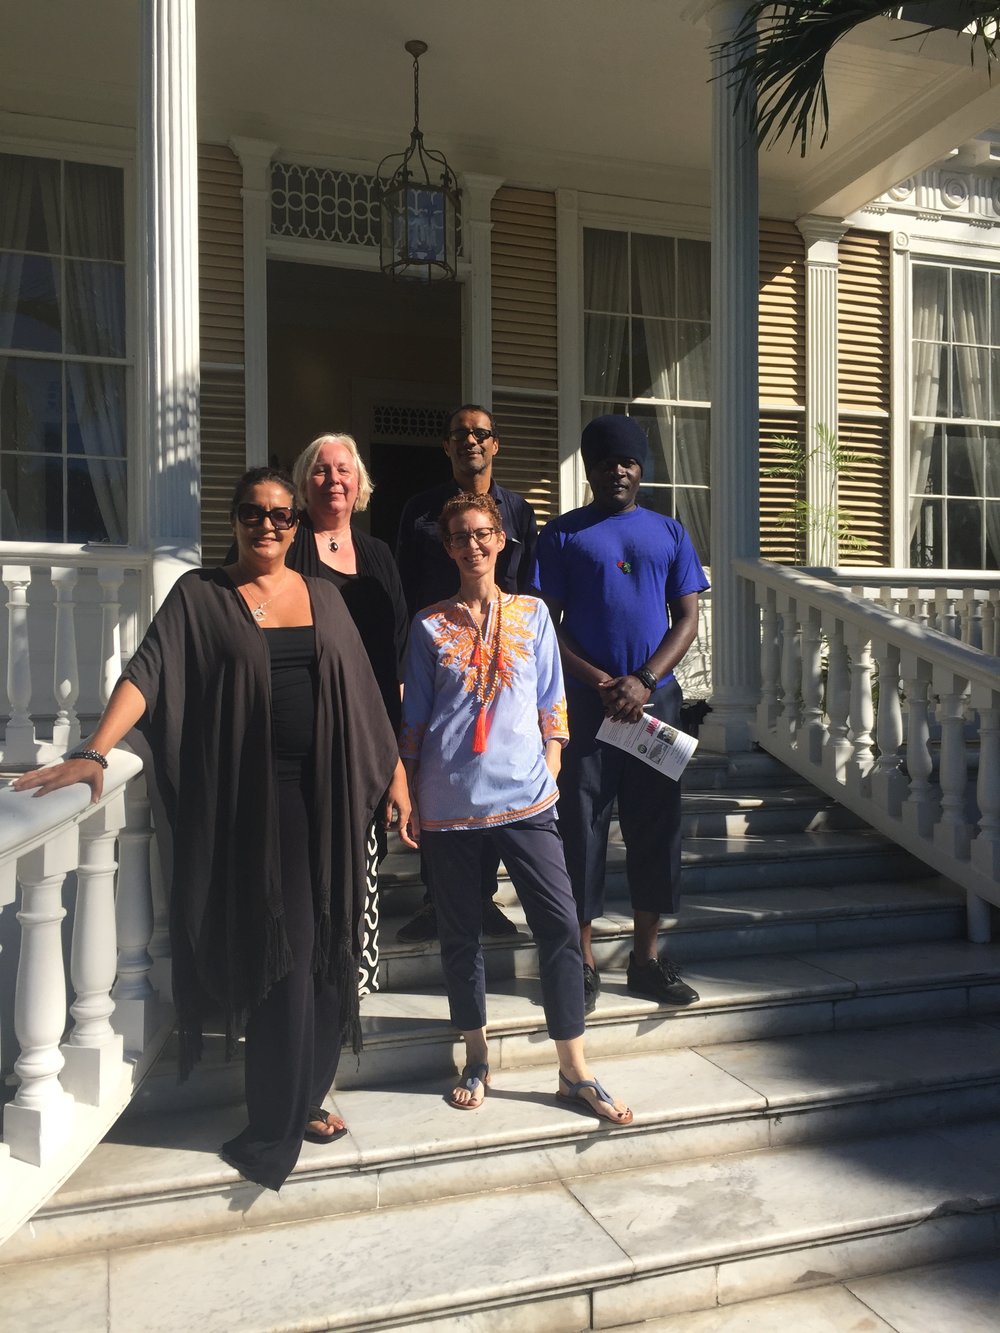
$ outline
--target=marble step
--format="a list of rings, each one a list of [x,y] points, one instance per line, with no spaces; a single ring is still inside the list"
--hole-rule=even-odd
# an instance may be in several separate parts
[[[1000,1310],[1000,1260],[994,1252],[981,1257],[866,1276],[852,1277],[834,1285],[725,1305],[709,1310],[682,1313],[614,1327],[606,1333],[778,1333],[779,1329],[800,1333],[938,1333],[948,1329],[960,1333],[995,1333]]]
[[[240,1180],[216,1155],[218,1145],[242,1127],[242,1106],[131,1111],[26,1228],[0,1250],[0,1265],[261,1225],[276,1221],[392,1207],[561,1179],[775,1148],[996,1115],[1000,1108],[1000,1016],[963,1020],[607,1057],[593,1063],[603,1083],[636,1110],[633,1126],[615,1131],[556,1099],[551,1046],[547,1066],[495,1071],[486,1105],[475,1113],[456,1113],[443,1098],[455,1075],[400,1087],[336,1091],[329,1099],[353,1130],[349,1138],[330,1145],[305,1145],[295,1172],[278,1199]]]
[[[285,1330],[388,1329],[574,1330],[597,1328],[793,1292],[888,1270],[995,1253],[1000,1215],[1000,1126],[991,1120],[835,1142],[776,1147],[610,1171],[593,1170],[586,1151],[576,1154],[570,1171],[546,1183],[484,1191],[474,1157],[465,1165],[465,1196],[298,1219],[279,1197],[243,1199],[234,1185],[228,1202],[233,1230],[35,1262],[23,1259],[0,1270],[5,1317],[35,1333],[72,1327],[75,1333],[173,1333],[190,1327],[257,1333]]]
[[[772,887],[807,883],[823,885],[926,877],[934,873],[922,862],[874,830],[865,828],[727,836],[685,837],[682,848],[684,893],[711,892],[756,887]],[[388,911],[401,914],[415,911],[423,897],[418,853],[401,847],[396,841],[380,870],[380,893]],[[626,899],[625,848],[616,824],[609,840],[607,863],[607,889],[609,903]],[[513,902],[513,889],[504,876],[499,900]]]
[[[683,964],[699,958],[754,954],[962,937],[966,929],[965,894],[948,880],[931,877],[914,881],[859,883],[849,886],[816,887],[803,885],[685,894],[679,915],[661,930],[662,946],[674,961]],[[380,917],[380,978],[382,989],[396,990],[439,985],[441,976],[438,942],[400,943],[395,936],[411,915],[394,911],[392,902]],[[502,910],[518,929],[518,936],[484,939],[487,974],[491,981],[537,974],[537,958],[523,910],[515,897]],[[599,969],[621,969],[627,965],[633,921],[629,911],[613,911],[593,922],[593,944]]]
[[[625,972],[612,970],[602,974],[603,988],[595,1013],[587,1020],[587,1050],[594,1059],[795,1035],[870,1029],[881,1025],[984,1016],[1000,1010],[1000,944],[979,945],[955,940],[885,946],[702,960],[684,968],[684,975],[702,995],[699,1003],[686,1009],[673,1009],[627,994]],[[336,1082],[340,1089],[403,1085],[451,1075],[461,1054],[441,987],[375,994],[361,1002],[365,1047],[359,1061],[345,1052]],[[523,977],[490,984],[488,998],[494,1070],[546,1065],[550,1058],[537,979]],[[222,1036],[208,1034],[204,1060],[187,1084],[176,1083],[175,1047],[169,1047],[133,1102],[137,1110],[156,1105],[181,1112],[242,1101],[242,1062],[224,1062]]]

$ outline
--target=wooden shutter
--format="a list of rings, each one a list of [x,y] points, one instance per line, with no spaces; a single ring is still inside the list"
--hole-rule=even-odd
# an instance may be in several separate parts
[[[890,406],[891,378],[890,305],[890,244],[888,235],[850,230],[840,242],[838,288],[838,349],[839,437],[842,450],[858,455],[857,462],[843,466],[839,483],[840,505],[852,532],[867,543],[860,551],[841,544],[840,561],[844,564],[876,565],[889,563],[890,507]]]
[[[502,443],[493,472],[500,483],[522,494],[533,506],[540,523],[558,513],[558,411],[556,229],[556,197],[550,192],[503,187],[495,195],[492,206],[491,260],[493,406]]]
[[[797,532],[795,507],[806,500],[803,477],[781,475],[794,465],[794,451],[802,449],[804,438],[805,382],[805,266],[803,237],[791,222],[760,220],[759,281],[760,513],[761,556],[783,563],[800,563],[805,556],[803,537]]]
[[[199,232],[201,375],[201,533],[203,562],[208,566],[221,562],[232,540],[228,513],[233,484],[246,467],[245,420],[243,248],[242,173],[239,161],[228,148],[215,145],[199,145]]]

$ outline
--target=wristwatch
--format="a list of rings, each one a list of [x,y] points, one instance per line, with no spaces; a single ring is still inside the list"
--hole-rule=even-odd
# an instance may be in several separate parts
[[[657,687],[657,679],[655,675],[645,667],[636,670],[631,673],[652,693]]]

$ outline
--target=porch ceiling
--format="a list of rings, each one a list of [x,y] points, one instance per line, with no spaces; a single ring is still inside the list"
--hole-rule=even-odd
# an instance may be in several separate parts
[[[353,159],[368,164],[404,146],[412,111],[409,57],[401,50],[404,40],[419,35],[431,48],[422,62],[421,121],[431,145],[444,148],[458,170],[496,173],[514,181],[697,204],[708,203],[711,155],[708,26],[687,16],[709,6],[675,0],[501,0],[386,0],[360,5],[354,0],[300,0],[284,6],[268,0],[211,0],[198,6],[200,134],[223,142],[235,133],[268,139],[292,156]],[[761,209],[774,217],[814,212],[845,215],[907,175],[940,158],[1000,118],[1000,83],[991,88],[983,63],[970,70],[967,39],[944,36],[900,42],[892,39],[916,26],[878,19],[839,46],[830,61],[831,136],[823,151],[814,145],[804,161],[784,148],[761,154]],[[103,0],[97,7],[69,0],[12,7],[0,53],[0,125],[16,132],[22,115],[130,126],[134,119],[137,34],[134,0]]]

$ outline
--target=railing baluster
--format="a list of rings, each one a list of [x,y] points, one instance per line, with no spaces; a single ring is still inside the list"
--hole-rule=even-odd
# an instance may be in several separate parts
[[[20,565],[4,565],[1,578],[9,593],[7,604],[8,617],[7,697],[9,706],[5,735],[4,758],[6,764],[14,766],[31,765],[36,759],[35,729],[31,718],[32,686],[28,624],[28,591],[32,577],[31,567]]]
[[[79,682],[75,619],[74,593],[78,579],[77,568],[54,566],[50,573],[55,596],[55,640],[53,689],[57,710],[52,737],[54,746],[64,752],[80,743],[81,729],[75,706],[79,693]]]
[[[997,594],[995,590],[991,590],[983,600],[981,606],[982,617],[981,626],[982,645],[983,651],[996,656],[1000,650],[1000,644],[997,637]]]
[[[23,857],[19,865],[21,908],[16,917],[21,925],[21,940],[15,992],[14,1027],[21,1054],[14,1065],[20,1084],[13,1102],[4,1109],[4,1139],[14,1157],[40,1167],[71,1137],[75,1105],[58,1080],[65,1061],[58,1047],[65,1023],[65,977],[60,927],[66,914],[61,902],[64,876],[76,866],[78,840],[76,827],[65,828],[41,847]]]
[[[758,725],[766,732],[773,731],[779,711],[781,646],[775,592],[765,588],[761,609],[761,698],[758,707]]]
[[[110,994],[116,971],[115,920],[115,844],[117,831],[124,821],[124,799],[121,794],[80,824],[80,850],[70,972],[76,998],[70,1009],[75,1024],[68,1040],[61,1048],[66,1063],[61,1082],[78,1101],[90,1105],[101,1105],[119,1092],[123,1079],[130,1079],[130,1068],[124,1064],[122,1037],[113,1030],[110,1022],[115,1006]]]
[[[801,634],[801,673],[802,729],[799,745],[811,764],[821,763],[825,730],[823,716],[821,659],[822,633],[819,612],[811,608],[803,619]]]
[[[947,854],[961,860],[969,856],[971,829],[965,810],[965,796],[968,774],[968,758],[965,739],[965,701],[968,682],[948,671],[934,671],[933,686],[940,702],[938,716],[941,727],[939,767],[939,782],[941,793],[941,817],[934,830],[934,843],[946,850]]]
[[[876,717],[876,737],[879,753],[871,777],[872,794],[892,816],[899,816],[906,791],[906,783],[902,771],[903,722],[899,690],[899,671],[900,655],[897,647],[883,640],[873,642],[878,670],[878,705]]]
[[[872,669],[871,644],[865,631],[852,626],[846,638],[850,660],[850,685],[849,736],[852,747],[852,754],[848,767],[848,779],[856,787],[864,782],[874,763],[871,729],[874,721],[871,680]]]
[[[848,734],[850,696],[850,679],[848,657],[843,621],[836,619],[827,628],[829,646],[826,697],[826,708],[829,721],[824,760],[825,768],[841,783],[846,781],[847,766],[853,751]]]
[[[120,609],[119,592],[125,576],[125,569],[121,566],[101,566],[98,570],[98,580],[102,595],[101,646],[101,656],[99,694],[102,706],[106,705],[119,678],[122,666],[121,658]]]
[[[909,790],[903,806],[903,819],[921,837],[930,837],[937,811],[936,793],[929,781],[933,766],[929,743],[930,735],[928,699],[931,674],[930,664],[908,651],[901,653],[901,670],[907,702],[906,768],[909,778]]]
[[[112,993],[116,1004],[112,1025],[124,1037],[126,1052],[142,1052],[156,1025],[158,997],[150,981],[151,959],[149,948],[153,927],[153,913],[150,878],[150,809],[144,779],[138,778],[129,785],[125,800],[125,825],[119,836],[119,889],[116,900],[118,952],[118,979]]]
[[[979,713],[979,762],[977,782],[977,802],[979,809],[979,832],[971,845],[970,854],[973,865],[993,884],[1000,883],[1000,692],[973,686],[972,701]],[[982,942],[990,939],[990,913],[988,904],[976,895],[970,895],[968,905],[970,939]]]
[[[797,734],[799,701],[798,690],[800,673],[799,654],[799,628],[794,600],[784,599],[780,615],[782,633],[780,674],[782,693],[782,710],[778,722],[778,732],[789,745],[793,743]]]

